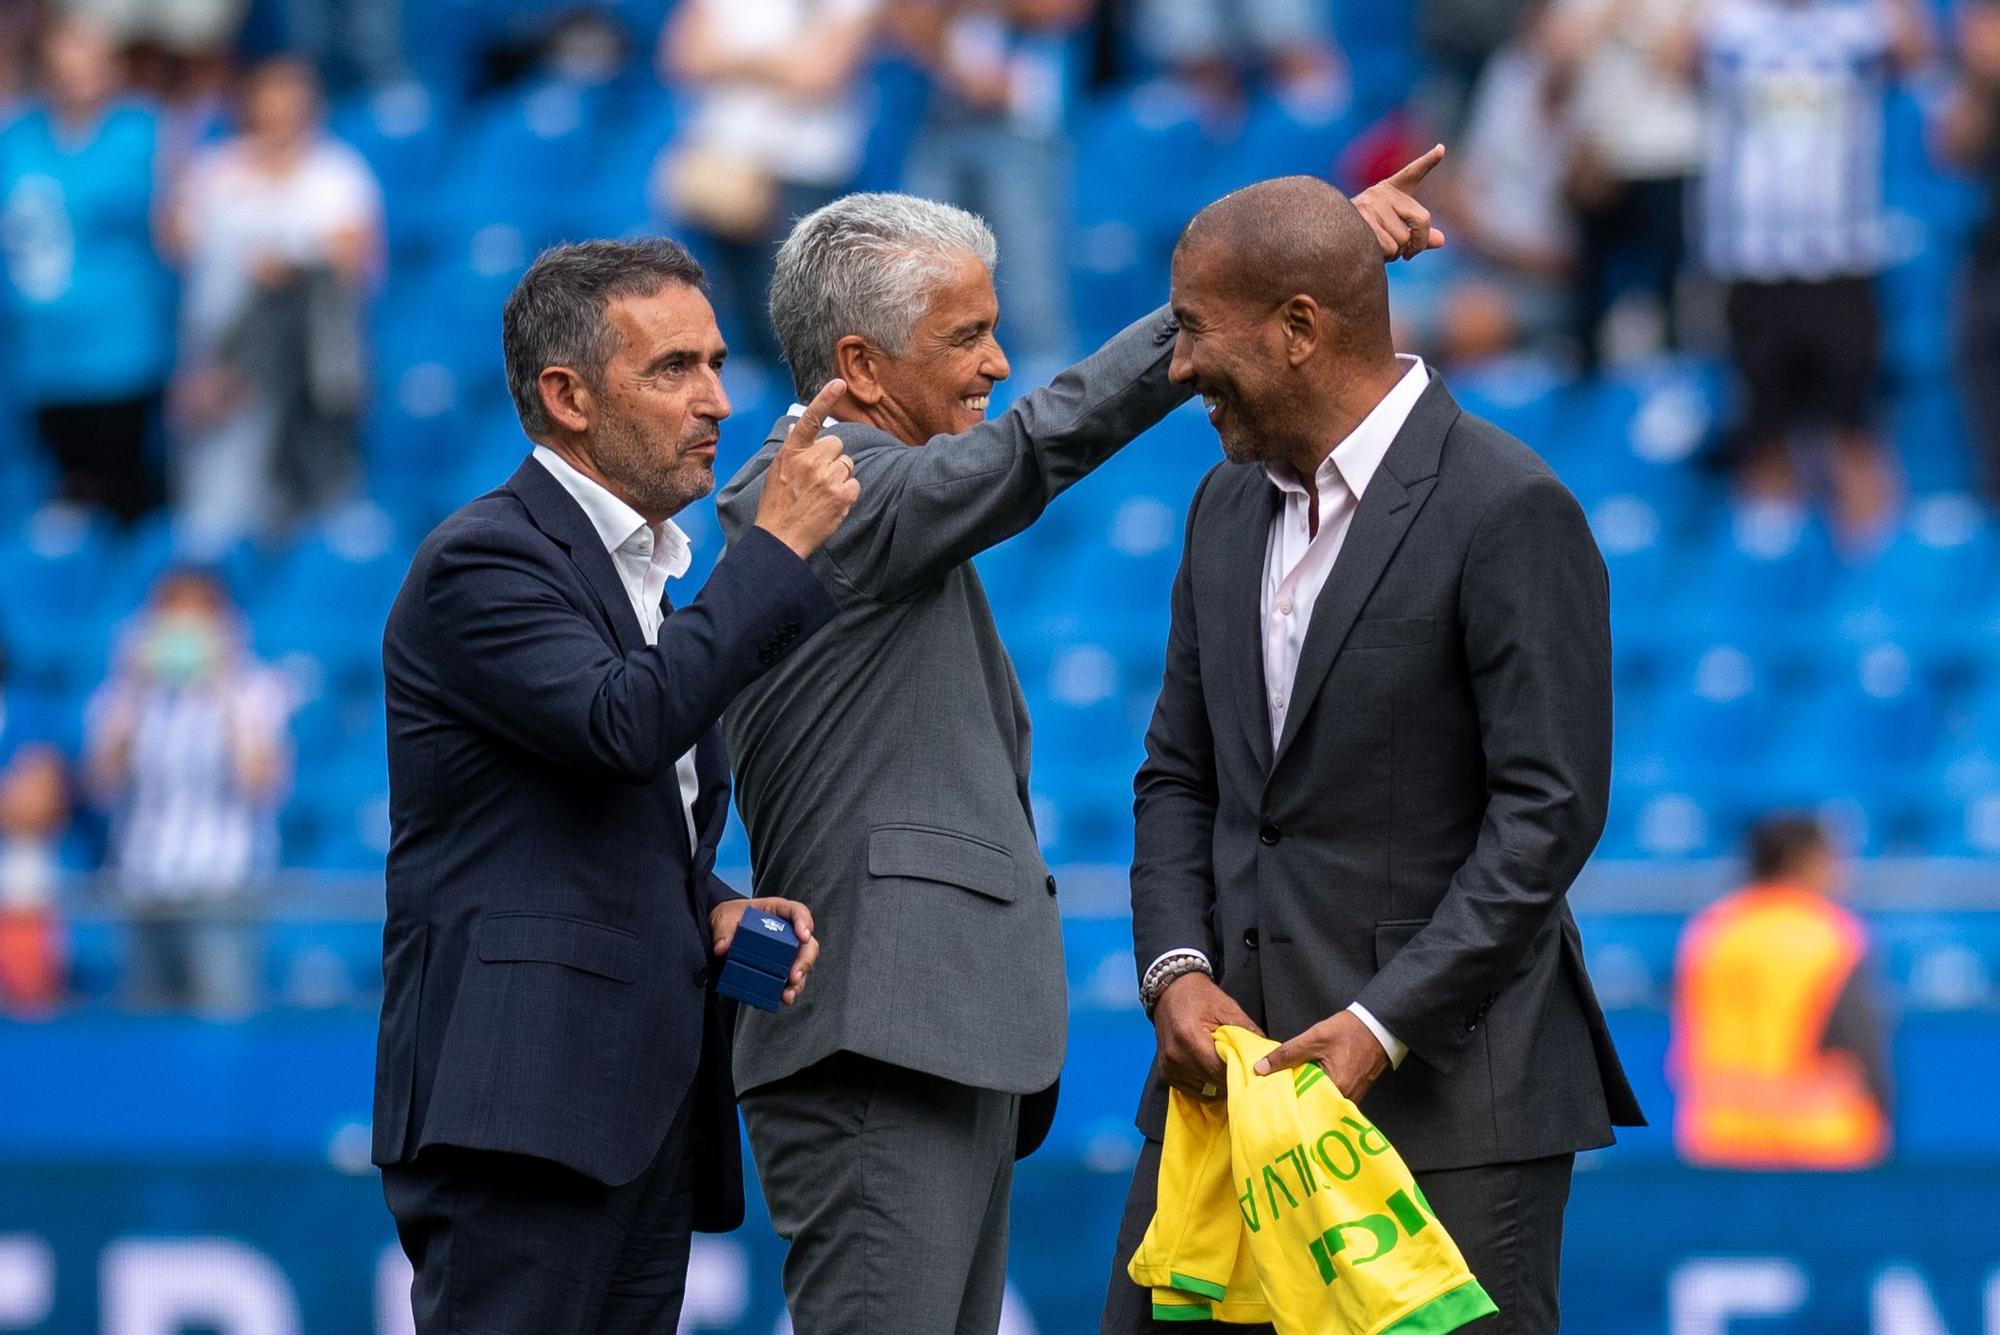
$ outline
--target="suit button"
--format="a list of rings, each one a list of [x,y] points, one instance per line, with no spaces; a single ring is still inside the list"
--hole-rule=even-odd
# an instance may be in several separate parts
[[[1261,843],[1268,846],[1278,845],[1282,836],[1279,828],[1272,824],[1265,824],[1259,830],[1258,837]]]
[[[697,988],[705,988],[708,980],[708,969],[703,966],[695,969],[693,973],[692,981]]]
[[[1242,936],[1245,946],[1253,950],[1259,948],[1259,932],[1255,927],[1247,929]]]
[[[1058,886],[1056,878],[1051,874],[1046,877],[1045,883],[1047,892],[1051,897],[1057,895],[1058,891]]]

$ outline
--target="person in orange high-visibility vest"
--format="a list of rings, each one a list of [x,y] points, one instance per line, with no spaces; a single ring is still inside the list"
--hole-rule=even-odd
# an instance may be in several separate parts
[[[1760,822],[1749,839],[1751,885],[1710,906],[1691,921],[1680,940],[1668,1071],[1679,1095],[1673,1134],[1680,1156],[1691,1164],[1732,1169],[1851,1170],[1878,1164],[1890,1150],[1890,1090],[1884,1029],[1866,967],[1867,929],[1856,915],[1836,901],[1844,878],[1841,858],[1823,829],[1809,818],[1782,815]]]

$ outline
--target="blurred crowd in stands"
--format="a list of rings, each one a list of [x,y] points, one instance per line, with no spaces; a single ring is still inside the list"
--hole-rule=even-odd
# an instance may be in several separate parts
[[[1946,497],[1992,549],[1984,497],[2000,497],[2000,220],[1983,199],[2000,166],[2000,2],[1980,0],[1187,0],[614,0],[569,8],[509,0],[0,0],[0,477],[0,630],[12,668],[0,700],[0,995],[45,1004],[62,990],[55,886],[99,867],[136,926],[127,974],[135,999],[237,1009],[254,1000],[253,887],[278,865],[357,871],[380,863],[379,835],[351,829],[381,783],[375,640],[407,548],[442,514],[496,481],[524,447],[498,393],[497,308],[536,247],[563,237],[664,229],[697,247],[737,358],[743,438],[762,432],[775,350],[763,312],[773,246],[796,216],[851,188],[904,188],[978,210],[998,233],[1004,340],[1026,385],[1160,299],[1176,229],[1205,199],[1252,178],[1309,171],[1358,187],[1439,139],[1451,149],[1430,198],[1450,245],[1395,273],[1401,337],[1556,460],[1590,418],[1562,396],[1679,373],[1717,405],[1718,427],[1672,461],[1732,516],[1752,558],[1772,507],[1827,532],[1829,557],[1866,569]],[[1136,700],[1156,684],[1163,599],[1104,669]],[[1099,661],[1030,650],[1030,701],[1072,705]],[[1082,782],[1064,772],[1063,718],[1039,715],[1056,806]],[[1706,519],[1639,492],[1648,521],[1694,540]],[[1631,507],[1594,513],[1615,559],[1637,522]],[[1724,831],[1704,839],[1630,842],[1624,852],[1719,851]],[[1118,510],[1110,543],[1129,553],[1132,529],[1179,531]],[[1054,854],[1115,862],[1120,845],[1071,841]],[[1098,767],[1088,780],[1122,806],[1128,777]],[[1155,482],[1171,512],[1198,474]]]

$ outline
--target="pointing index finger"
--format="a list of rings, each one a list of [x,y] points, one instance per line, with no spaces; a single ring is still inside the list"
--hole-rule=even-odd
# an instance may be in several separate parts
[[[1404,166],[1388,179],[1388,184],[1407,193],[1415,190],[1430,172],[1444,159],[1446,151],[1443,144],[1437,144],[1425,153]]]
[[[845,393],[845,381],[837,377],[825,383],[793,425],[787,439],[788,448],[800,448],[818,438],[833,407]]]

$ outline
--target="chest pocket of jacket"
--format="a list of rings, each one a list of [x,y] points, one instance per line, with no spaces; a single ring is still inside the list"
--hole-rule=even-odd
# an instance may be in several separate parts
[[[1362,619],[1354,624],[1342,649],[1390,648],[1430,643],[1436,636],[1435,618],[1431,617]]]
[[[531,913],[505,913],[487,916],[477,928],[478,958],[488,962],[542,962],[562,965],[626,984],[637,980],[640,945],[639,937],[618,928],[560,915]]]
[[[912,824],[875,825],[870,834],[868,868],[873,876],[920,879],[955,886],[1001,901],[1015,901],[1023,890],[1021,874],[1010,854],[994,845],[954,832]]]

